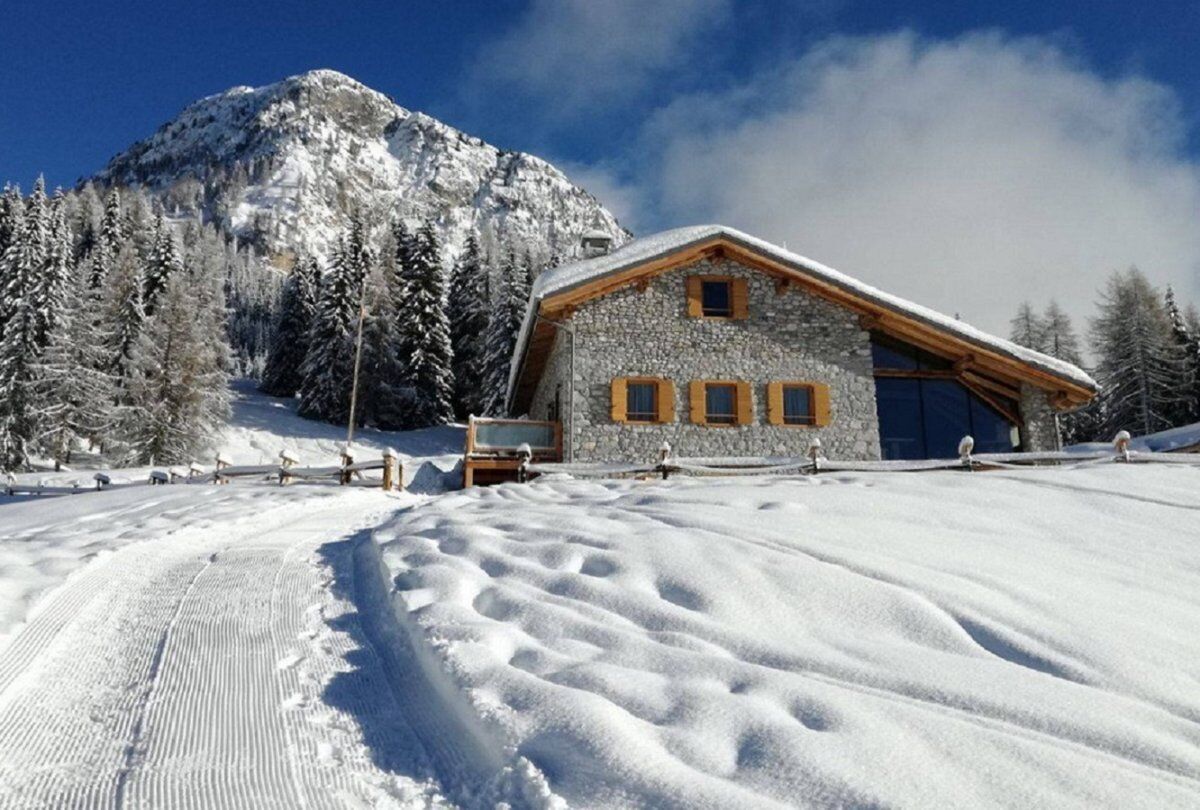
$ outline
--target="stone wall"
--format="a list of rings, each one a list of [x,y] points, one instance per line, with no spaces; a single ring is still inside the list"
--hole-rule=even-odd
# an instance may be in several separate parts
[[[1020,409],[1024,425],[1022,436],[1024,450],[1033,452],[1044,451],[1053,451],[1061,449],[1061,440],[1056,412],[1049,400],[1049,392],[1024,383],[1021,387]]]
[[[869,336],[853,312],[794,286],[779,294],[772,276],[725,259],[704,260],[654,277],[642,291],[630,286],[581,304],[569,322],[575,333],[575,408],[565,408],[569,393],[570,337],[560,330],[529,410],[530,418],[545,418],[556,391],[561,385],[565,442],[573,442],[575,461],[654,460],[664,439],[682,456],[717,456],[804,455],[813,436],[819,436],[828,456],[841,459],[878,459],[879,441]],[[615,424],[610,417],[611,382],[615,377],[644,376],[669,378],[675,385],[675,421],[667,424]],[[743,426],[702,426],[689,422],[688,382],[695,379],[736,379],[752,383],[753,423]],[[823,428],[769,425],[766,413],[766,383],[789,380],[820,382],[830,386],[831,424]],[[698,319],[686,316],[686,276],[694,274],[723,275],[748,279],[749,318],[739,320]]]

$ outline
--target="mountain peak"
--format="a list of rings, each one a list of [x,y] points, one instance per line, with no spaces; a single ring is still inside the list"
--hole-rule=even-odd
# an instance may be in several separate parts
[[[594,222],[621,243],[629,236],[610,213],[554,166],[531,155],[503,151],[425,114],[410,112],[383,94],[334,69],[314,69],[259,88],[237,87],[196,101],[153,134],[116,157],[94,179],[99,185],[140,185],[159,195],[171,211],[200,214],[269,253],[326,252],[353,210],[378,211],[380,216],[435,220],[452,252],[474,231],[489,250],[515,248],[541,259],[567,256]]]

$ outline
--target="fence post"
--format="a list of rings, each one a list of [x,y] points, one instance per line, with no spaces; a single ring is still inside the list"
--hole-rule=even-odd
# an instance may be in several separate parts
[[[819,437],[813,437],[810,442],[808,451],[808,455],[812,462],[813,468],[812,472],[815,474],[820,471],[821,449],[821,442]]]
[[[669,442],[664,440],[660,448],[660,453],[659,466],[662,476],[662,480],[668,480],[669,472],[668,466],[670,462],[672,453],[672,448]]]
[[[383,453],[383,479],[382,486],[385,491],[389,491],[394,488],[397,489],[402,488],[398,485],[397,466],[398,455],[395,450],[391,448],[386,448]]]
[[[93,477],[96,483],[96,490],[99,491],[112,482],[109,476],[103,473],[97,472]]]
[[[350,483],[352,472],[349,468],[354,464],[354,448],[348,443],[343,445],[340,454],[342,469],[339,478],[340,485],[347,485]]]
[[[1121,430],[1116,435],[1113,442],[1115,450],[1118,454],[1118,461],[1128,462],[1130,459],[1130,451],[1129,447],[1131,439],[1130,433],[1125,430]]]
[[[967,471],[973,471],[973,464],[972,453],[975,443],[973,437],[969,435],[965,435],[960,441],[958,447],[958,453],[964,467]]]
[[[292,482],[292,476],[287,471],[298,462],[298,458],[286,449],[279,452],[280,462],[279,482],[282,487]]]
[[[520,460],[517,468],[518,478],[518,483],[528,483],[528,466],[532,457],[532,451],[529,443],[523,443],[517,447],[517,452]]]
[[[214,483],[220,484],[228,482],[221,475],[221,471],[230,465],[230,460],[223,454],[218,454],[215,459]]]

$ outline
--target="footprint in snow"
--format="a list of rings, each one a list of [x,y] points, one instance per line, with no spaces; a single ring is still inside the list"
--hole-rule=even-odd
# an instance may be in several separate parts
[[[278,670],[287,670],[294,667],[304,659],[304,656],[297,654],[291,654],[279,660],[276,665]]]

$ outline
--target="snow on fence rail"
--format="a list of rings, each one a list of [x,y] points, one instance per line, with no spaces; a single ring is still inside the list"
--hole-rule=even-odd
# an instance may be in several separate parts
[[[1200,465],[1200,455],[1130,450],[1130,435],[1122,430],[1113,441],[1113,451],[1072,452],[1058,451],[973,454],[974,439],[967,435],[960,441],[958,458],[945,459],[891,460],[874,461],[832,460],[822,455],[820,441],[815,438],[806,457],[674,457],[668,444],[664,443],[658,462],[641,464],[579,463],[537,463],[524,458],[518,470],[518,480],[524,482],[534,475],[557,473],[580,477],[661,476],[664,480],[674,473],[692,476],[734,476],[805,475],[826,472],[918,472],[934,470],[986,471],[992,469],[1013,469],[1049,465],[1078,465],[1116,462],[1138,464],[1159,463]]]
[[[111,473],[98,472],[93,475],[94,486],[84,486],[79,480],[68,484],[20,483],[10,472],[4,487],[5,495],[68,495],[133,487],[184,484],[227,484],[236,479],[243,478],[265,482],[272,481],[282,486],[298,482],[324,482],[342,485],[380,486],[385,490],[402,489],[402,468],[395,450],[385,449],[381,458],[360,461],[356,460],[357,451],[351,447],[342,447],[338,465],[298,467],[299,459],[286,450],[280,453],[280,463],[264,465],[233,465],[225,455],[219,454],[211,471],[194,462],[186,468],[152,469],[144,480],[116,481]],[[364,472],[381,471],[380,478],[365,478]]]

